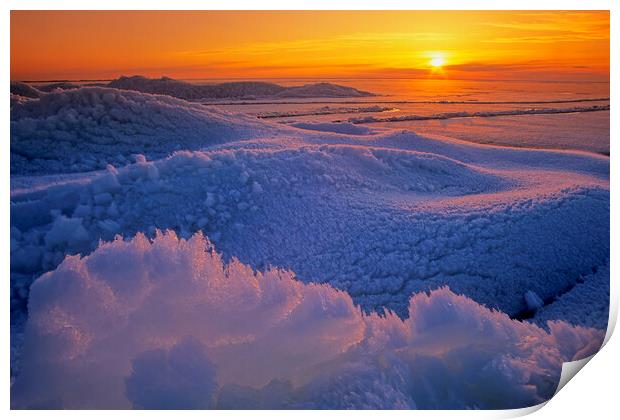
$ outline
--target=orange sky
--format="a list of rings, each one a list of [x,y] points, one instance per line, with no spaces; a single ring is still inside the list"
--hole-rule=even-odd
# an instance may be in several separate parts
[[[509,11],[342,11],[306,12],[170,11],[12,11],[11,16],[11,79],[16,80],[101,79],[137,74],[155,77],[164,75],[178,78],[350,77],[414,77],[542,79],[584,79],[609,80],[609,12]],[[429,63],[434,59],[443,66],[433,67]]]

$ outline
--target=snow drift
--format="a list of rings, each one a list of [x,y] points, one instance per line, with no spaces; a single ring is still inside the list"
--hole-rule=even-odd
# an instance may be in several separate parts
[[[370,93],[358,90],[354,88],[330,83],[316,83],[299,86],[287,87],[272,83],[243,81],[201,85],[193,84],[165,77],[154,79],[141,76],[123,76],[110,82],[107,86],[113,88],[137,91],[145,93],[163,94],[187,100],[245,98],[292,98],[315,97],[357,97],[374,96]]]
[[[89,87],[45,94],[39,99],[14,104],[11,110],[11,174],[75,172],[105,168],[107,164],[126,165],[131,154],[140,153],[152,158],[165,156],[174,150],[185,149],[193,150],[232,139],[238,140],[268,131],[265,124],[260,125],[250,117],[236,116],[220,111],[166,96],[160,96],[96,87]]]
[[[556,322],[549,323],[548,330],[514,320],[445,289],[412,296],[409,302],[409,318],[402,320],[393,313],[364,315],[347,294],[326,285],[304,284],[291,272],[273,269],[260,273],[234,259],[227,265],[200,234],[182,241],[173,233],[158,234],[152,242],[140,234],[130,241],[117,240],[101,245],[87,258],[69,257],[55,270],[40,277],[32,287],[23,371],[12,388],[12,408],[459,408],[513,408],[537,404],[551,397],[558,381],[562,362],[591,355],[600,346],[605,332]]]

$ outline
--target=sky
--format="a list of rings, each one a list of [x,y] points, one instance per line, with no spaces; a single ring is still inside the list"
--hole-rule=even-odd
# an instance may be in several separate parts
[[[337,78],[357,77],[380,78],[536,79],[551,80],[609,80],[609,11],[220,11],[11,11],[11,80],[54,80],[109,79],[122,75],[167,76],[180,79],[207,78]]]

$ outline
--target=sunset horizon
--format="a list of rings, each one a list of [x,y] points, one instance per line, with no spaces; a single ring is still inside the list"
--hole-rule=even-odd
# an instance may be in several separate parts
[[[467,79],[492,78],[508,80],[607,80],[609,76],[609,11],[555,11],[541,12],[507,11],[303,11],[295,12],[235,11],[167,12],[145,11],[11,11],[11,79],[35,81],[62,80],[109,80],[123,75],[164,76],[179,79],[200,79],[399,78],[423,79],[428,78]],[[459,26],[446,25],[459,12]]]

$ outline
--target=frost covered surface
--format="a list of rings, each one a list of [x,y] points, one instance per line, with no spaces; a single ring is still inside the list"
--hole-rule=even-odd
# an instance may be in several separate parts
[[[22,273],[37,273],[54,268],[66,253],[94,251],[99,239],[110,240],[117,234],[154,233],[155,228],[173,229],[185,237],[199,230],[208,235],[227,258],[234,256],[258,269],[273,266],[291,269],[306,281],[327,283],[349,292],[364,309],[390,308],[405,317],[410,294],[443,285],[514,316],[528,307],[524,296],[529,289],[544,301],[577,284],[578,278],[607,261],[609,252],[609,214],[608,159],[591,155],[494,149],[422,139],[406,132],[356,137],[298,132],[297,138],[240,142],[201,152],[179,152],[169,158],[153,162],[137,155],[135,163],[118,169],[110,167],[97,177],[78,183],[57,185],[13,195],[12,222],[17,237],[11,263]],[[318,142],[329,138],[330,144]]]
[[[185,242],[171,233],[157,236],[152,242],[140,235],[130,241],[117,240],[101,246],[87,258],[69,257],[55,270],[39,278],[32,288],[23,370],[12,389],[12,408],[467,408],[504,408],[529,406],[550,398],[559,379],[562,362],[587,356],[598,350],[604,331],[572,326],[562,322],[549,323],[549,332],[534,325],[513,320],[446,289],[414,295],[409,302],[409,317],[403,320],[392,313],[364,315],[347,294],[326,285],[303,284],[291,272],[274,269],[260,273],[234,259],[228,266],[200,234]]]
[[[217,84],[199,85],[189,83],[164,77],[158,79],[148,78],[141,76],[134,76],[128,77],[124,76],[110,82],[107,86],[112,88],[136,91],[146,93],[163,94],[187,100],[245,98],[294,98],[317,97],[357,97],[374,96],[370,93],[350,87],[329,83],[315,83],[298,86],[286,87],[274,83],[260,82],[229,82]]]
[[[130,162],[130,154],[140,153],[152,158],[165,156],[175,150],[196,149],[233,139],[237,140],[269,131],[265,125],[258,125],[251,117],[236,116],[234,125],[230,114],[167,96],[158,96],[98,87],[81,88],[44,94],[40,99],[13,103],[11,110],[11,174],[79,172],[105,168],[107,164],[123,165]]]
[[[16,407],[122,407],[153,408],[158,404],[184,408],[297,407],[481,407],[505,408],[534,404],[552,395],[562,362],[596,351],[607,323],[609,268],[609,158],[587,153],[491,147],[345,123],[296,123],[292,126],[277,125],[164,96],[97,87],[53,91],[38,98],[15,100],[11,117],[11,285],[13,401]],[[181,239],[203,233],[224,257],[216,256],[200,237],[180,242],[171,234],[151,242],[157,229],[174,231]],[[27,305],[30,312],[28,332],[23,336]],[[515,321],[529,311],[529,322]]]

